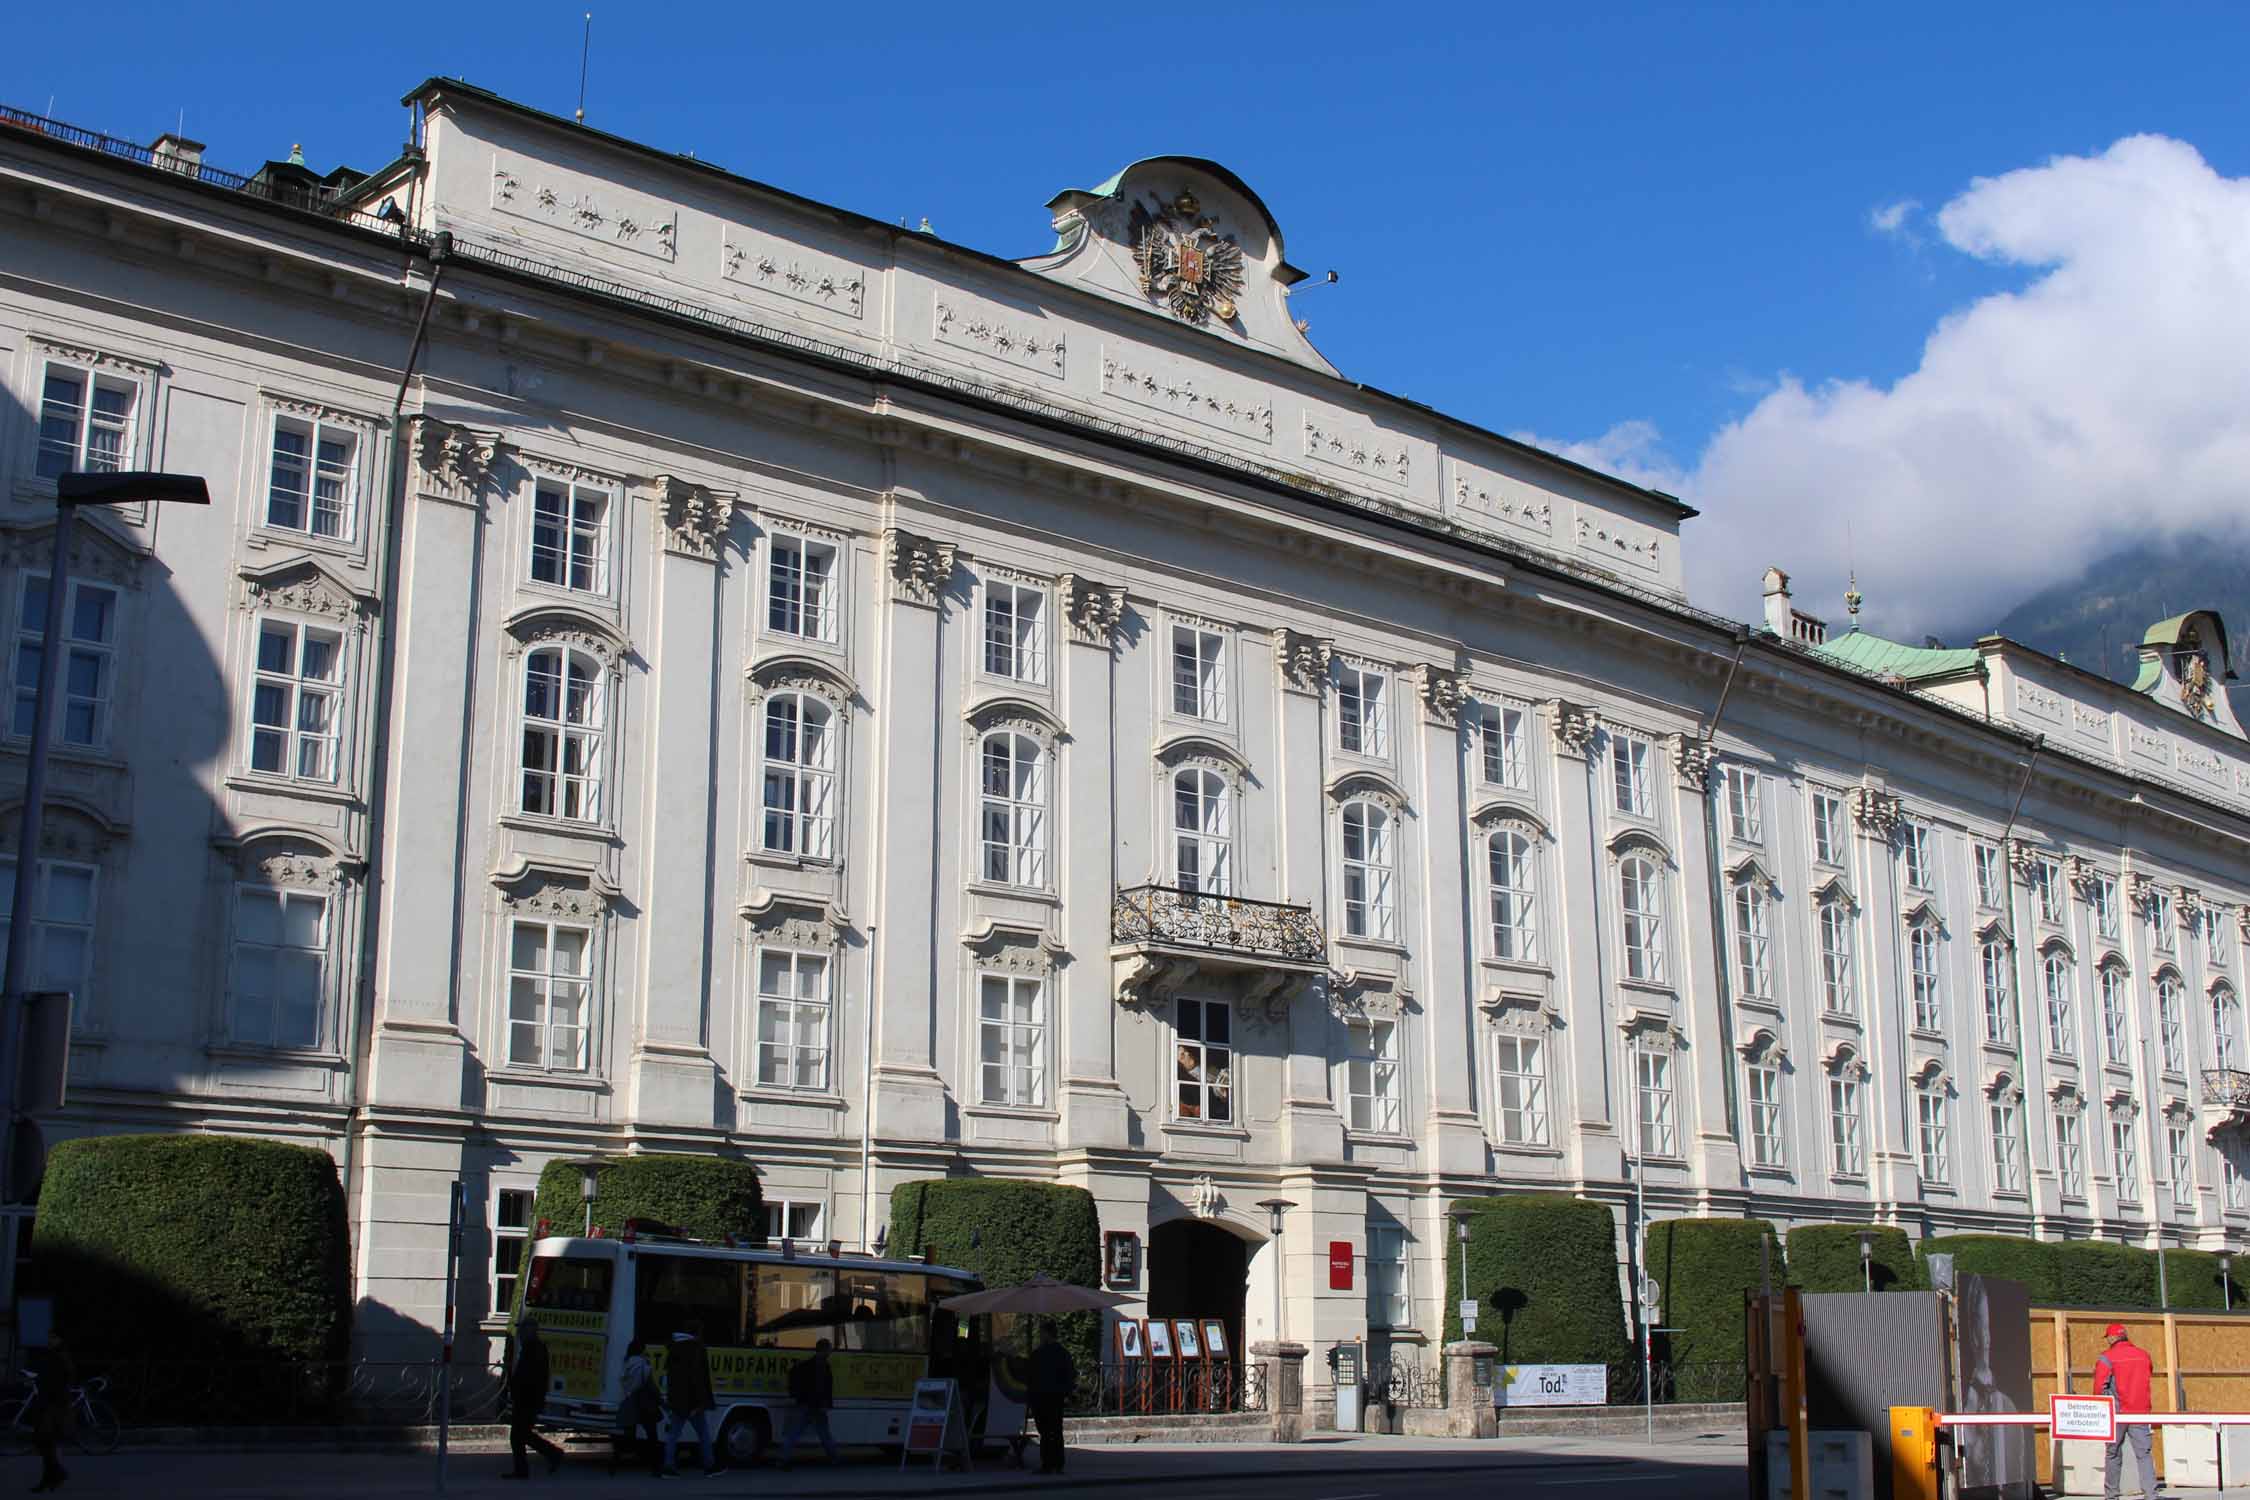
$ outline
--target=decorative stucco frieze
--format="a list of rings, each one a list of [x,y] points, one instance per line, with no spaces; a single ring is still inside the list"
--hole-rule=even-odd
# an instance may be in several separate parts
[[[1065,373],[1066,342],[1062,334],[1049,332],[1033,325],[1014,322],[963,301],[942,298],[934,304],[932,333],[938,343],[959,348],[1047,376],[1060,377]]]
[[[1309,411],[1303,415],[1302,433],[1305,458],[1327,467],[1402,489],[1410,484],[1410,446],[1400,439],[1379,435],[1375,430]]]
[[[895,527],[884,532],[885,554],[894,600],[935,608],[949,584],[955,566],[956,549],[953,544],[922,537]]]
[[[661,512],[665,551],[708,560],[716,560],[732,521],[732,496],[671,475],[655,476],[652,494]]]
[[[1544,704],[1555,753],[1578,759],[1585,759],[1590,755],[1600,728],[1600,715],[1592,709],[1557,698],[1549,700]]]
[[[1121,587],[1101,584],[1075,573],[1064,573],[1056,579],[1056,592],[1074,642],[1107,650],[1112,647],[1125,615],[1127,592]]]
[[[1230,435],[1269,445],[1274,435],[1273,403],[1252,388],[1234,385],[1221,377],[1165,361],[1141,351],[1106,352],[1102,364],[1103,393],[1109,397],[1168,418],[1182,419]]]
[[[261,831],[240,839],[221,839],[218,844],[238,878],[259,885],[318,891],[334,891],[363,869],[363,862],[331,851],[309,838],[286,832]]]
[[[76,526],[70,550],[70,570],[73,577],[135,589],[140,585],[145,554],[137,547],[117,537],[107,522],[85,516]],[[53,555],[53,523],[49,521],[20,529],[11,529],[0,535],[0,564],[9,568],[43,572],[51,568]]]
[[[155,373],[157,366],[154,361],[124,355],[40,334],[32,334],[28,341],[42,356],[70,362],[91,368],[113,370],[140,378],[145,378]]]
[[[1328,685],[1331,664],[1335,655],[1333,641],[1287,629],[1276,632],[1274,639],[1275,656],[1283,687],[1287,690],[1319,696],[1324,694]]]
[[[588,922],[605,914],[621,892],[597,870],[548,864],[540,861],[519,858],[513,864],[491,871],[490,882],[498,890],[500,902],[506,909],[530,915]]]
[[[1643,571],[1658,572],[1664,568],[1661,535],[1651,528],[1629,523],[1603,513],[1582,513],[1577,517],[1576,534],[1578,551],[1596,557],[1613,566],[1621,564]]]
[[[1455,519],[1505,534],[1526,533],[1544,540],[1552,538],[1554,505],[1552,499],[1528,485],[1454,459],[1448,459],[1451,504]]]
[[[276,610],[328,620],[354,630],[364,629],[372,604],[314,562],[302,559],[268,568],[241,570],[242,596],[245,607],[255,610]]]
[[[496,154],[492,174],[491,207],[504,214],[557,227],[574,235],[668,262],[676,257],[678,208],[604,183],[598,188],[575,181],[572,175],[544,164],[519,163]]]
[[[725,279],[760,292],[857,319],[863,315],[867,273],[857,265],[816,255],[778,241],[765,241],[730,228],[721,251],[721,274]]]

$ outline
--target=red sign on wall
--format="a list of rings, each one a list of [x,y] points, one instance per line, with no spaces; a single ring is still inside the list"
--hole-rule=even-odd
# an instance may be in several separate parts
[[[1329,1248],[1329,1289],[1347,1291],[1352,1289],[1355,1257],[1352,1243],[1348,1241],[1331,1241]]]

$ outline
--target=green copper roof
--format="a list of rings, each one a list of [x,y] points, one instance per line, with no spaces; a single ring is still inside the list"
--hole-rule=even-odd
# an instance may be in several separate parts
[[[1878,676],[1895,675],[1909,682],[1973,670],[1979,661],[1976,648],[1914,648],[1857,630],[1824,641],[1816,650],[1853,667]]]

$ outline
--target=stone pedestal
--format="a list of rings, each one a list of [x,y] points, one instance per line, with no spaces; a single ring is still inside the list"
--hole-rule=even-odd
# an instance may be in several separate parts
[[[1251,1345],[1250,1352],[1260,1368],[1264,1384],[1267,1411],[1272,1419],[1274,1441],[1293,1443],[1303,1439],[1307,1418],[1304,1396],[1303,1363],[1308,1350],[1305,1345],[1291,1341],[1261,1341]]]
[[[1455,1438],[1493,1438],[1497,1436],[1497,1415],[1494,1402],[1497,1346],[1472,1340],[1450,1343],[1444,1349],[1447,1398],[1447,1436]]]

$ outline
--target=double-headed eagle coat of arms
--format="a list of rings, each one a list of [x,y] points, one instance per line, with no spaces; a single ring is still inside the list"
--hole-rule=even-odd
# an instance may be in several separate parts
[[[1187,323],[1203,325],[1214,316],[1224,323],[1234,319],[1243,285],[1243,257],[1240,247],[1216,231],[1213,218],[1198,215],[1199,203],[1192,194],[1183,192],[1169,205],[1152,214],[1143,206],[1135,205],[1131,227],[1143,292]]]

